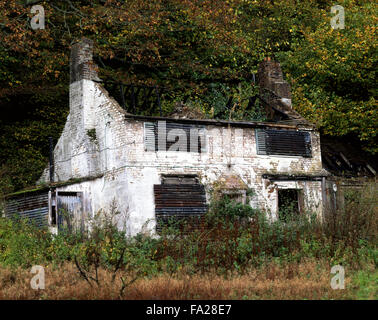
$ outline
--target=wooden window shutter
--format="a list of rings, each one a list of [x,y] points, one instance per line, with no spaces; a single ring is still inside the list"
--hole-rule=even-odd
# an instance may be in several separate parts
[[[256,129],[256,137],[257,153],[260,155],[276,155],[297,156],[310,157],[312,156],[311,147],[311,137],[309,132],[299,131],[282,130],[270,129]]]

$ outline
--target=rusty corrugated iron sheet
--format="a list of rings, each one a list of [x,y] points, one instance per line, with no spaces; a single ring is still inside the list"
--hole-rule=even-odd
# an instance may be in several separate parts
[[[180,220],[190,218],[197,217],[199,218],[204,215],[207,211],[206,196],[204,186],[200,184],[163,184],[161,185],[154,185],[155,203],[155,211],[157,223],[157,231],[160,232],[170,219]]]
[[[33,223],[39,227],[46,226],[48,225],[48,215],[49,211],[48,196],[48,191],[40,191],[38,192],[31,192],[12,197],[7,199],[5,206],[5,216],[9,218],[22,218],[29,219]]]

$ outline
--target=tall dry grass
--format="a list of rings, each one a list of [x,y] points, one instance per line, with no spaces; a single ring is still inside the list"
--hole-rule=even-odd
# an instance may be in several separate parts
[[[208,274],[188,276],[184,271],[171,275],[165,274],[150,278],[141,278],[134,282],[123,291],[123,295],[120,294],[122,283],[119,276],[112,283],[112,273],[103,269],[99,269],[99,285],[90,286],[83,278],[79,276],[77,268],[72,264],[66,264],[58,269],[45,268],[45,275],[46,285],[44,290],[33,290],[30,285],[30,281],[33,275],[25,269],[0,269],[0,299],[87,299],[199,299],[346,299],[351,297],[351,280],[346,276],[346,290],[333,290],[330,285],[331,276],[329,264],[309,260],[305,262],[289,264],[283,267],[274,262],[257,269],[251,269],[245,275],[233,274],[222,276]],[[125,281],[132,278],[132,275],[123,274]]]
[[[44,230],[36,229],[27,222],[0,218],[0,299],[340,299],[376,295],[377,245],[377,189],[375,184],[371,189],[361,190],[360,194],[353,193],[343,209],[328,217],[323,224],[306,216],[283,222],[269,222],[263,214],[246,205],[234,203],[224,198],[213,204],[204,226],[189,232],[184,228],[190,224],[167,229],[158,239],[142,235],[129,239],[113,225],[112,219],[94,225],[90,234],[62,232],[54,238]],[[33,276],[29,271],[31,266],[38,264],[46,266],[46,290],[34,291],[29,282]],[[342,264],[346,269],[346,290],[331,290],[331,265]],[[355,286],[364,286],[362,294],[356,294]],[[351,281],[354,274],[358,276],[357,282]]]

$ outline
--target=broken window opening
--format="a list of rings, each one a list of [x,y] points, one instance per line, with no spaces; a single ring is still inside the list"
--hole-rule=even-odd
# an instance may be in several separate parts
[[[246,204],[246,191],[244,190],[225,190],[221,193],[226,196],[228,197],[228,199],[234,202],[242,204]]]
[[[286,222],[293,219],[297,216],[302,212],[303,204],[303,197],[302,190],[296,189],[278,189],[278,215],[280,220]]]
[[[162,184],[199,184],[199,181],[198,176],[194,175],[162,175]]]

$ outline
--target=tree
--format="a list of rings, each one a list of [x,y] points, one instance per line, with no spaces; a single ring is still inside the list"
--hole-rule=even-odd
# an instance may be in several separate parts
[[[294,107],[309,120],[315,122],[324,133],[335,135],[351,134],[359,137],[369,152],[376,152],[377,115],[375,105],[376,33],[377,5],[368,1],[342,1],[346,14],[346,29],[333,31],[330,25],[332,1],[260,0],[227,0],[223,1],[203,0],[70,0],[36,1],[44,7],[46,27],[43,31],[30,28],[31,6],[20,0],[0,0],[0,92],[0,126],[0,189],[10,191],[32,183],[38,178],[48,158],[47,136],[57,139],[63,127],[68,110],[69,56],[71,42],[83,36],[94,39],[100,78],[128,83],[165,86],[169,90],[165,100],[173,102],[187,97],[202,107],[208,116],[222,114],[222,94],[226,93],[240,100],[252,92],[250,85],[259,63],[266,55],[278,59],[292,85]],[[233,116],[242,118],[246,113],[236,111]]]

